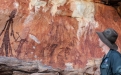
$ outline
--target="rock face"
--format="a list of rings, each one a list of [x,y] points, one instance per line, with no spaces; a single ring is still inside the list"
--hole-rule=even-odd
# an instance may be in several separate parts
[[[56,75],[55,71],[56,73],[57,71],[56,70],[58,69],[55,70],[48,66],[46,66],[42,64],[38,61],[28,62],[17,59],[13,57],[0,57],[0,66],[1,64],[0,68],[1,72],[0,70],[0,75],[34,75],[34,73],[38,73],[38,74],[35,75],[39,75],[39,73],[37,72],[40,72],[40,75],[42,73],[42,75],[45,75],[43,73],[47,73],[51,71],[54,72],[48,75],[53,75],[51,74]],[[59,73],[59,70],[58,71]]]
[[[95,60],[96,63],[94,63],[94,60],[92,60],[88,61],[87,66],[86,65],[85,69],[77,69],[79,70],[73,69],[66,69],[62,70],[64,69],[53,68],[49,66],[45,65],[44,65],[39,61],[25,61],[12,57],[4,57],[0,56],[0,75],[89,75],[87,74],[92,75],[98,75],[100,74],[99,67],[98,67],[100,63],[100,59],[98,59],[98,61]]]
[[[111,28],[115,29],[118,33],[119,34],[119,38],[121,38],[120,27],[121,29],[121,20],[115,9],[111,6],[107,6],[103,4],[95,3],[91,0],[48,0],[8,0],[0,0],[0,55],[2,56],[6,56],[7,52],[9,57],[11,56],[26,60],[35,60],[42,61],[42,63],[52,66],[56,68],[60,68],[65,69],[67,65],[71,65],[70,69],[71,68],[72,68],[76,69],[81,67],[85,67],[87,60],[94,58],[99,58],[103,56],[103,54],[98,46],[98,40],[97,42],[98,37],[96,33],[94,32],[103,30],[106,28]],[[5,23],[9,21],[6,21],[10,18],[9,16],[12,10],[13,10],[16,9],[17,11],[15,17],[14,19],[13,17],[13,24],[12,26],[12,21],[8,23]],[[118,51],[120,51],[121,43],[120,44],[121,39],[118,39],[116,43],[119,45]],[[32,71],[36,71],[38,70],[34,70]],[[5,66],[7,65],[2,65]],[[32,66],[35,67],[37,66]]]

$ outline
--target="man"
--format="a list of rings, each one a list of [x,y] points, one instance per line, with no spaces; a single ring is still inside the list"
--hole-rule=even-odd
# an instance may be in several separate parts
[[[113,29],[111,28],[109,28],[107,29],[102,32],[97,32],[97,33],[99,37],[99,45],[102,49],[102,53],[103,51],[105,55],[104,56],[101,63],[100,68],[101,75],[121,75],[121,54],[117,51],[118,47],[115,42],[116,42],[116,40],[118,36],[117,32]]]

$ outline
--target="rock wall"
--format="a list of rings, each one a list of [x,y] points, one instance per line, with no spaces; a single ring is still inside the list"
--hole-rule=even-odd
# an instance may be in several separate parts
[[[66,69],[53,68],[50,66],[42,64],[40,61],[25,61],[17,59],[13,57],[2,57],[1,55],[0,60],[0,75],[99,75],[100,73],[99,69],[100,59],[93,60],[89,60],[86,67],[83,69],[79,68],[81,69],[76,69],[70,68],[71,66],[66,68]],[[95,64],[94,62],[95,60]]]
[[[98,40],[97,42],[98,37],[95,32],[104,30],[106,28],[113,28],[118,32],[119,36],[119,37],[116,43],[117,43],[119,47],[118,51],[120,51],[121,43],[120,44],[121,39],[119,39],[121,36],[120,30],[121,26],[121,20],[117,12],[113,7],[98,3],[94,3],[93,1],[89,0],[48,0],[4,0],[0,0],[0,32],[4,31],[2,32],[0,36],[0,55],[2,56],[6,56],[6,52],[8,51],[8,56],[11,56],[26,60],[36,60],[41,61],[45,64],[57,68],[57,67],[61,68],[65,68],[68,64],[72,66],[72,68],[76,69],[81,67],[85,67],[87,60],[97,58],[99,58],[103,56],[103,54],[98,46]],[[7,25],[8,28],[4,28],[7,21],[11,12],[14,8],[18,11],[17,12],[14,19],[13,20],[13,26],[8,24]],[[15,37],[14,39],[13,37],[13,32]],[[13,31],[12,36],[11,35],[11,31],[12,33]]]

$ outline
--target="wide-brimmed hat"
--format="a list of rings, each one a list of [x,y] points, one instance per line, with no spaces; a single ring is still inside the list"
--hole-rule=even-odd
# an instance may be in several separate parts
[[[111,49],[117,50],[118,48],[118,47],[115,42],[116,42],[117,36],[118,38],[118,34],[114,29],[110,28],[107,28],[109,29],[106,29],[102,32],[96,32],[103,43],[104,43]]]

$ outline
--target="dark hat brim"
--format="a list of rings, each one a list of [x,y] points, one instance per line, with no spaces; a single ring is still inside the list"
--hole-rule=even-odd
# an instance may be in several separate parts
[[[114,42],[113,44],[104,36],[102,32],[96,32],[103,43],[104,43],[111,49],[117,50],[118,48],[118,47]]]

